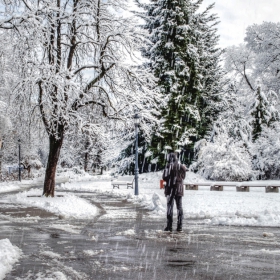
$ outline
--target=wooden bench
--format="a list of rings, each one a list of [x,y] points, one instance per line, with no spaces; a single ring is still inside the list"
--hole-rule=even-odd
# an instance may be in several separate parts
[[[216,181],[218,182],[214,182],[210,187],[210,191],[222,191],[225,189],[223,188],[229,186],[233,187],[231,186],[235,186],[237,185],[233,182],[223,181]]]
[[[183,184],[185,185],[185,189],[188,190],[198,190],[198,185],[190,184]]]
[[[248,181],[238,182],[222,181],[218,181],[196,182],[184,182],[185,188],[187,190],[198,190],[198,186],[210,186],[210,190],[213,191],[223,191],[225,186],[226,187],[236,187],[236,191],[239,192],[249,192],[250,188],[261,187],[265,187],[265,192],[268,193],[270,192],[275,193],[279,193],[280,181],[280,180],[276,181],[277,180],[269,180],[265,181]]]
[[[116,188],[120,189],[119,188],[120,185],[126,185],[128,190],[128,188],[131,188],[133,189],[134,176],[120,176],[122,177],[112,179],[111,184],[113,187],[113,189]]]
[[[273,193],[279,193],[279,186],[266,186],[265,188],[265,192],[268,193],[272,192]]]
[[[184,181],[183,185],[185,186],[185,190],[198,190],[198,186],[211,186],[211,182],[209,185],[209,182],[192,183],[189,183]]]

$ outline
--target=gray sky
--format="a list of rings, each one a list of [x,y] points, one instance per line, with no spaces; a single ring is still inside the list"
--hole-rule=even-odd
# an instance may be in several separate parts
[[[220,36],[220,46],[225,47],[233,45],[237,45],[243,42],[245,37],[246,27],[255,23],[259,24],[265,21],[280,22],[280,0],[204,0],[203,5],[205,7],[215,2],[215,7],[211,10],[215,13],[217,13],[221,21],[218,27],[218,32]]]
[[[218,33],[220,36],[220,46],[223,48],[233,45],[237,45],[244,42],[245,33],[248,26],[255,23],[259,24],[265,21],[280,22],[280,0],[204,0],[201,6],[202,8],[206,8],[209,4],[215,3],[215,7],[211,11],[219,15],[220,23],[218,26]],[[133,6],[133,0],[127,1]],[[149,0],[142,0],[139,2],[149,2]]]

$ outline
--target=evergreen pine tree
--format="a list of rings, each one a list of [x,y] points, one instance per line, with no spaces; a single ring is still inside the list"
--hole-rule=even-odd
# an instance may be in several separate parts
[[[145,27],[149,33],[150,43],[143,52],[149,61],[147,65],[158,79],[158,84],[165,97],[161,111],[161,126],[152,139],[151,146],[154,156],[160,158],[159,163],[163,163],[164,148],[174,150],[181,149],[188,150],[188,156],[185,152],[185,159],[180,159],[187,164],[192,159],[194,142],[204,137],[209,127],[217,113],[215,104],[218,100],[220,70],[218,66],[220,51],[216,46],[218,38],[215,27],[217,20],[215,16],[209,13],[213,6],[209,6],[202,14],[197,12],[202,0],[194,2],[190,0],[155,0],[149,5],[145,6],[147,11],[145,17],[146,23]]]
[[[269,111],[269,103],[264,93],[264,92],[261,91],[261,87],[259,85],[256,92],[255,100],[251,114],[253,118],[252,123],[252,129],[253,129],[252,133],[252,137],[253,141],[256,141],[259,137],[263,129],[263,126],[269,126],[272,120],[271,115]]]
[[[135,170],[135,141],[134,137],[130,144],[125,148],[125,149],[121,151],[120,157],[118,159],[118,164],[120,165],[120,169],[119,171],[124,174],[134,174]],[[149,163],[145,161],[145,153],[147,153],[147,143],[146,139],[141,131],[138,134],[138,164],[139,172],[140,174],[148,170],[148,167]]]

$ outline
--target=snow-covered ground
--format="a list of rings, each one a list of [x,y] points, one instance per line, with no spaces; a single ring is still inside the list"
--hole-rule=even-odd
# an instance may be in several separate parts
[[[22,252],[18,247],[12,245],[9,239],[4,239],[0,240],[0,279],[4,279],[6,273],[10,272],[12,269],[13,264],[16,263],[21,256]]]
[[[184,212],[186,223],[188,219],[198,219],[206,224],[217,225],[255,226],[280,227],[280,194],[276,193],[265,193],[265,188],[255,187],[251,187],[250,192],[236,192],[235,187],[225,187],[223,192],[210,191],[210,187],[199,187],[199,191],[185,191],[183,202]],[[148,173],[140,175],[139,188],[139,196],[135,198],[133,189],[128,189],[124,186],[120,186],[120,189],[113,189],[109,181],[105,181],[95,178],[87,182],[75,182],[62,184],[61,189],[70,191],[72,190],[88,192],[95,192],[116,197],[120,197],[125,198],[133,203],[140,203],[151,211],[153,217],[165,216],[166,202],[163,190],[159,188],[159,181],[161,177],[161,173]],[[193,181],[205,181],[197,175],[188,171],[186,180]]]
[[[159,181],[161,178],[161,172],[156,173],[151,173],[141,174],[139,180],[139,196],[134,196],[134,189],[128,189],[124,186],[120,186],[120,189],[112,188],[109,175],[97,176],[90,176],[86,174],[75,175],[71,174],[67,174],[70,178],[70,182],[64,183],[56,187],[56,198],[50,198],[40,197],[42,190],[34,189],[25,192],[26,182],[9,184],[0,186],[2,191],[22,189],[22,192],[5,196],[2,201],[8,203],[13,203],[37,207],[68,218],[78,218],[91,219],[98,213],[97,208],[86,200],[79,197],[80,192],[87,193],[100,193],[110,196],[124,198],[132,203],[136,203],[142,205],[151,211],[151,216],[155,218],[165,216],[166,202],[163,189],[159,189]],[[235,187],[225,187],[223,192],[210,191],[210,187],[204,187],[200,186],[198,191],[186,191],[183,200],[183,205],[185,220],[192,219],[198,219],[205,224],[218,225],[253,226],[259,226],[280,227],[280,193],[265,193],[265,187],[251,187],[250,192],[236,192]],[[191,172],[187,172],[187,181],[205,181],[204,179]],[[74,194],[73,191],[80,191]]]
[[[112,188],[109,175],[99,176],[90,176],[86,174],[75,175],[71,174],[66,174],[71,180],[56,187],[56,196],[52,198],[41,197],[42,190],[33,188],[29,190],[25,190],[32,183],[26,181],[0,184],[0,192],[4,193],[12,191],[19,190],[19,193],[12,193],[3,194],[0,201],[3,207],[10,207],[11,202],[14,205],[35,206],[55,214],[61,216],[65,219],[91,219],[98,214],[98,209],[84,197],[92,198],[92,195],[96,193],[112,197],[124,199],[132,203],[141,205],[149,209],[151,218],[165,218],[166,214],[166,199],[164,195],[164,190],[159,188],[159,182],[161,178],[161,172],[153,173],[141,174],[139,180],[139,196],[134,196],[134,189],[128,189],[124,186],[120,186],[120,189]],[[235,187],[225,187],[223,192],[210,191],[210,187],[200,187],[198,191],[186,191],[183,200],[184,218],[186,226],[190,219],[210,226],[221,225],[250,226],[271,227],[280,227],[280,193],[265,193],[265,187],[251,187],[250,192],[236,192]],[[0,241],[0,279],[2,279],[6,273],[10,271],[13,264],[17,261],[21,254],[20,250],[15,246],[13,246],[7,238]],[[206,180],[191,172],[187,172],[187,176],[186,180],[192,182]],[[134,228],[118,233],[122,235],[135,235]],[[110,218],[110,209],[108,207],[106,215]],[[176,215],[176,208],[174,205],[174,215]],[[79,197],[82,193],[83,198]]]
[[[35,186],[42,185],[44,181],[44,169],[37,173],[36,173],[34,169],[33,173],[36,177],[32,179],[19,181],[3,182],[0,183],[0,193],[4,193],[8,192],[21,190]],[[69,181],[70,182],[75,181],[73,182],[83,181],[83,182],[92,180],[94,176],[91,176],[87,173],[82,170],[79,170],[75,172],[74,170],[70,170],[64,169],[66,170],[59,170],[59,172],[57,172],[56,181],[58,183]],[[107,174],[102,176],[102,180],[109,180],[111,175]]]
[[[205,224],[218,225],[253,226],[257,226],[280,227],[280,194],[276,193],[265,193],[265,187],[251,187],[250,192],[236,192],[235,187],[225,187],[223,192],[210,191],[210,187],[204,187],[200,186],[198,191],[185,191],[183,202],[185,221],[189,219],[198,219]],[[61,189],[70,191],[73,190],[89,192],[96,192],[112,196],[125,198],[133,203],[138,203],[151,210],[151,216],[156,217],[165,217],[166,201],[163,190],[159,188],[159,181],[161,178],[161,173],[148,173],[140,175],[139,188],[139,196],[135,198],[133,189],[128,189],[124,186],[120,186],[120,189],[112,189],[110,182],[94,178],[90,181],[86,182],[75,182],[62,184]],[[197,180],[201,181],[205,181],[194,173],[188,172],[186,180],[193,182]]]
[[[20,182],[3,182],[1,183],[0,184],[0,193],[10,192],[13,191],[19,190],[24,187],[22,185]]]
[[[56,196],[63,189],[63,197],[48,198],[40,197],[42,190],[34,189],[16,194],[12,194],[5,197],[6,201],[14,203],[37,207],[68,218],[81,218],[90,219],[98,213],[97,208],[85,199],[79,198],[79,193],[73,194],[73,191],[92,193],[100,193],[118,198],[126,199],[132,203],[136,203],[142,205],[151,211],[151,216],[155,218],[165,216],[166,205],[166,201],[163,190],[159,188],[159,181],[161,178],[161,172],[156,173],[151,173],[141,174],[139,180],[139,196],[134,196],[134,189],[128,189],[124,186],[120,186],[120,189],[112,188],[109,175],[95,176],[90,176],[87,174],[67,174],[70,178],[70,182],[62,184],[56,188]],[[185,220],[192,219],[198,219],[205,224],[218,225],[259,226],[280,227],[280,194],[276,193],[265,193],[264,187],[251,187],[250,192],[236,192],[235,187],[225,187],[223,192],[210,191],[210,187],[204,187],[200,186],[198,191],[185,191],[185,195],[183,198],[183,204]],[[16,190],[24,190],[24,181],[23,183],[1,184],[1,191]],[[187,181],[206,181],[192,172],[187,172]]]
[[[36,189],[32,189],[28,191],[24,191],[14,195],[8,196],[6,199],[11,202],[21,204],[28,206],[38,207],[39,208],[53,213],[59,215],[63,216],[64,218],[87,219],[93,218],[98,212],[97,207],[91,204],[86,200],[78,197],[78,196],[68,193],[64,193],[53,198],[41,196],[43,191]]]

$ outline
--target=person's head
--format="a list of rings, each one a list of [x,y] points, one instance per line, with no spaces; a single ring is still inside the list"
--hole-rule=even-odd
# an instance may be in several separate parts
[[[176,153],[172,152],[168,154],[168,163],[173,163],[178,162],[178,159]]]

